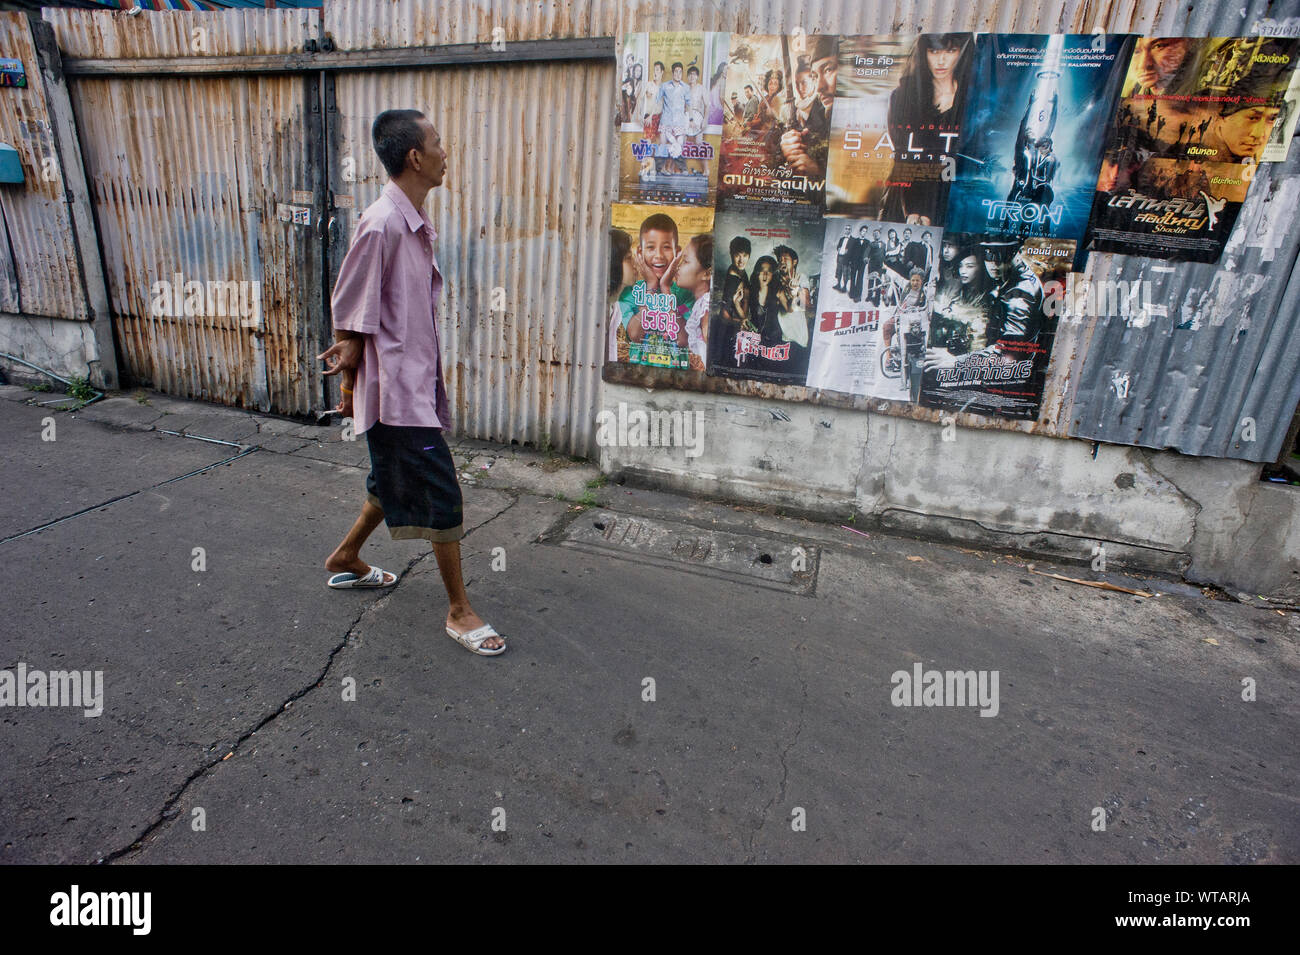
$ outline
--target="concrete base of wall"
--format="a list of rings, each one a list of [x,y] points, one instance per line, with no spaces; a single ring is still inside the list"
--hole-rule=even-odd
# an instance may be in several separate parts
[[[104,387],[104,380],[99,368],[99,355],[91,322],[0,313],[0,353],[14,355],[64,378],[85,377],[96,387]],[[40,380],[40,374],[20,364],[0,358],[0,367],[11,380],[22,382]]]
[[[643,484],[720,499],[765,504],[815,518],[845,520],[856,513],[855,526],[872,525],[907,533],[1092,563],[1103,547],[1107,566],[1172,574],[1289,603],[1300,603],[1300,489],[1259,482],[1259,465],[1134,448],[1090,443],[1006,432],[951,428],[901,418],[797,404],[604,384],[605,431],[598,431],[602,471]],[[642,443],[636,409],[680,429],[680,438],[667,448],[653,426]]]

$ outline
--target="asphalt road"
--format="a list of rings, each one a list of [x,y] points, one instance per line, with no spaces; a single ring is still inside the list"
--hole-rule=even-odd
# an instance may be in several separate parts
[[[357,513],[365,445],[339,443],[324,429],[160,401],[171,413],[123,400],[56,417],[56,440],[40,439],[47,410],[21,403],[33,395],[9,387],[0,392],[0,593],[4,593],[0,669],[103,671],[103,715],[68,707],[0,707],[0,861],[7,862],[1140,862],[1300,862],[1297,736],[1298,617],[1204,597],[1177,583],[1148,579],[1149,600],[1034,575],[1021,558],[826,526],[614,485],[596,490],[597,509],[554,498],[555,481],[579,487],[590,469],[559,478],[513,451],[456,445],[468,485],[465,566],[475,607],[505,635],[511,649],[497,659],[475,658],[442,634],[446,603],[427,544],[374,536],[368,558],[402,576],[386,593],[328,591],[321,563]],[[897,706],[893,673],[921,669],[997,675],[997,706]],[[220,437],[240,448],[142,429],[153,427]],[[1035,569],[1091,576],[1043,561]],[[1243,700],[1243,679],[1254,681],[1256,700]]]

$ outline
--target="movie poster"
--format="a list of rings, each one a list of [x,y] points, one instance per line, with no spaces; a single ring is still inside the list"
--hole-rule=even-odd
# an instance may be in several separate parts
[[[919,36],[853,36],[840,38],[838,77],[831,125],[826,203],[826,214],[943,226],[951,174],[960,143],[961,122],[970,90],[975,48],[973,34],[923,34]]]
[[[1284,95],[1279,110],[1279,114],[1268,141],[1261,154],[1261,162],[1285,162],[1300,114],[1300,70],[1293,70],[1287,91]]]
[[[916,402],[920,396],[922,364],[939,271],[941,230],[934,227],[885,222],[872,219],[826,219],[822,253],[823,275],[806,381],[807,387],[893,400]]]
[[[945,232],[942,239],[938,283],[922,365],[920,402],[923,406],[1015,419],[1036,419],[1039,415],[1053,337],[1075,248],[1073,240],[994,237]]]
[[[1125,35],[987,35],[978,38],[973,87],[978,93],[967,100],[961,143],[944,226],[951,231],[984,235],[1057,238],[1084,241],[1108,126],[1114,111],[1132,38]]]
[[[760,202],[773,207],[800,207],[810,214],[820,215],[823,210],[831,110],[835,95],[837,70],[836,37],[823,35],[762,36],[732,34],[726,78],[725,115],[718,186],[721,208],[733,199]]]
[[[713,210],[707,207],[614,203],[611,216],[608,298],[607,360],[667,368],[705,370],[709,305],[713,262],[712,242]]]
[[[1197,262],[1217,262],[1229,237],[1255,172],[1282,112],[1300,44],[1295,38],[1171,38],[1139,38],[1128,68],[1122,96],[1110,130],[1103,165],[1097,182],[1088,243],[1091,249]]]
[[[714,289],[709,333],[708,374],[761,380],[787,385],[805,384],[820,282],[820,265],[824,228],[823,220],[778,219],[769,208],[760,206],[719,211],[714,222]]]
[[[625,35],[620,66],[618,100],[620,199],[625,201],[713,205],[723,120],[722,99],[730,34],[709,32],[669,32],[665,33],[632,33]]]

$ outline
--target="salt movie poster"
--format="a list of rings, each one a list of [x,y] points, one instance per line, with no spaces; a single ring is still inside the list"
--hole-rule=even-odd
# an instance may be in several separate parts
[[[618,103],[620,199],[631,202],[694,203],[713,205],[723,120],[723,95],[729,34],[710,32],[641,33],[625,35],[618,77]]]
[[[944,232],[939,260],[939,277],[922,364],[920,403],[924,406],[1015,419],[1036,419],[1040,412],[1051,346],[1076,243],[1070,240],[981,236]]]
[[[962,127],[963,133],[944,227],[955,232],[1084,240],[1105,142],[1105,132],[1113,115],[1132,38],[1116,34],[1074,35],[984,34],[978,39],[973,87],[978,93],[968,99]]]
[[[607,360],[675,369],[705,370],[706,340],[712,271],[712,243],[713,209],[705,207],[614,203],[611,215],[608,303]]]
[[[760,202],[773,207],[802,207],[803,211],[819,215],[823,211],[831,111],[834,102],[837,70],[837,37],[822,35],[731,35],[724,101],[725,116],[718,186],[721,207],[734,200]]]
[[[867,219],[836,219],[827,219],[822,254],[822,276],[806,384],[812,388],[900,401],[917,402],[920,392],[924,351],[936,292],[942,229]]]
[[[1284,110],[1300,44],[1295,38],[1168,38],[1138,38],[1128,69],[1096,188],[1088,243],[1091,249],[1194,262],[1218,262],[1255,173]]]
[[[821,256],[824,228],[823,220],[777,219],[768,208],[745,208],[717,212],[715,220],[712,310],[708,348],[708,374],[761,380],[786,385],[804,385],[821,280]]]
[[[961,122],[971,90],[971,73],[975,49],[973,34],[923,34],[919,36],[852,36],[840,38],[838,77],[831,125],[826,204],[826,214],[943,226],[949,183],[960,143]]]

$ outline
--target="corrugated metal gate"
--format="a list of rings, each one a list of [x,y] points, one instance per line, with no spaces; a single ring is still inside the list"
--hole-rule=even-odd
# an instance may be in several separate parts
[[[323,407],[320,377],[322,240],[315,229],[321,209],[313,206],[308,227],[277,219],[277,205],[291,202],[295,190],[311,191],[321,136],[316,74],[242,72],[229,75],[185,75],[182,68],[203,58],[298,53],[315,33],[316,11],[280,10],[144,15],[47,8],[44,13],[66,58],[94,58],[94,73],[69,64],[70,83],[104,255],[104,263],[122,364],[129,376],[172,394],[285,413],[312,413]],[[153,61],[172,60],[171,72]]]

